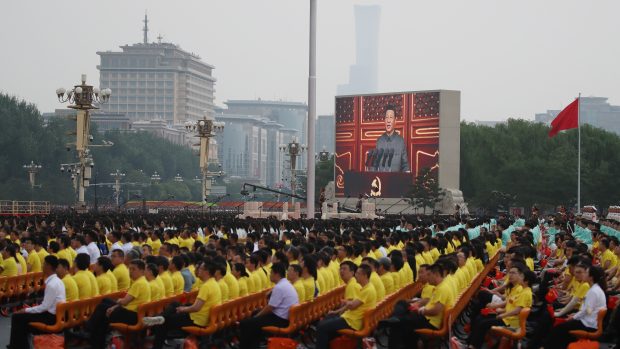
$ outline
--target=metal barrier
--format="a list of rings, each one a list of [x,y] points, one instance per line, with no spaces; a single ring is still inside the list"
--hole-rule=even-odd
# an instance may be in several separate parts
[[[46,215],[50,213],[50,205],[49,201],[20,201],[0,200],[0,215]]]

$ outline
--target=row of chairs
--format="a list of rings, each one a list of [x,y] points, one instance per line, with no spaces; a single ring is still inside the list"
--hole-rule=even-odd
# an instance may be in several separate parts
[[[364,314],[362,327],[360,330],[346,329],[339,330],[338,333],[346,337],[344,338],[340,338],[340,343],[350,342],[352,346],[356,345],[360,339],[370,336],[374,331],[380,321],[389,317],[392,313],[397,302],[404,300],[410,299],[421,292],[424,284],[420,282],[414,282],[414,283],[406,286],[386,297],[385,299],[378,302],[375,308],[367,310]],[[345,338],[351,339],[347,342]]]
[[[7,277],[0,277],[0,306],[9,306],[17,302],[24,301],[34,297],[45,287],[43,272],[33,272],[15,276]]]
[[[477,293],[486,276],[494,269],[499,259],[499,253],[496,253],[485,267],[474,279],[468,288],[461,293],[452,308],[445,309],[442,323],[442,327],[436,330],[430,329],[417,329],[416,333],[430,340],[439,340],[446,339],[449,335],[451,327],[461,313],[468,305],[473,296]]]
[[[182,330],[192,335],[199,337],[206,336],[210,336],[217,332],[228,328],[240,321],[251,316],[253,312],[267,305],[267,293],[271,291],[271,288],[253,293],[243,297],[236,298],[212,307],[209,316],[209,322],[206,327],[192,326],[183,327]]]
[[[65,330],[83,325],[90,317],[96,308],[104,298],[119,299],[125,296],[126,292],[123,291],[98,296],[80,300],[58,303],[56,309],[56,322],[50,325],[39,322],[31,322],[30,326],[44,333],[59,333]]]
[[[291,307],[289,311],[289,325],[285,327],[267,326],[262,328],[262,330],[277,337],[290,337],[303,330],[322,317],[330,310],[334,309],[341,303],[344,296],[345,285],[336,288],[314,299]]]
[[[131,325],[124,323],[111,323],[110,328],[123,334],[125,345],[124,347],[132,347],[131,344],[134,339],[145,332],[146,327],[142,321],[144,317],[156,316],[161,314],[168,305],[174,302],[185,303],[191,303],[197,298],[198,291],[193,291],[188,293],[184,293],[177,295],[168,297],[142,304],[137,309],[137,324]]]

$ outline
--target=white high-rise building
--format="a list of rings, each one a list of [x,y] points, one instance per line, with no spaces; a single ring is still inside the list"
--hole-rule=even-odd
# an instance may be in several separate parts
[[[144,39],[142,43],[121,46],[122,52],[114,51],[97,52],[101,59],[99,67],[101,88],[111,88],[113,92],[110,101],[102,106],[103,111],[124,114],[133,121],[160,119],[170,124],[179,124],[189,120],[196,120],[203,117],[205,113],[213,114],[214,102],[214,84],[216,80],[212,75],[214,67],[202,61],[198,55],[183,50],[176,44],[161,42],[161,37],[154,43],[148,43],[148,21],[145,15]]]

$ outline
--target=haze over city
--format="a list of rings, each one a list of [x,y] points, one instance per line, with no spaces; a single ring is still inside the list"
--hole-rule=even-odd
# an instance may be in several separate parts
[[[510,117],[533,119],[534,113],[562,107],[580,92],[585,96],[606,96],[611,104],[620,104],[620,91],[616,82],[620,80],[620,48],[616,42],[619,32],[615,17],[620,13],[620,3],[616,1],[521,1],[517,2],[471,1],[428,2],[424,1],[363,1],[341,0],[318,2],[318,114],[333,114],[337,85],[348,82],[349,67],[355,63],[355,34],[353,5],[381,5],[379,41],[378,91],[369,92],[441,89],[462,90],[462,118],[468,120],[500,120]],[[158,36],[200,56],[203,61],[214,66],[216,105],[228,99],[268,99],[307,102],[308,4],[303,1],[187,1],[172,7],[166,1],[110,1],[103,3],[82,2],[69,4],[44,1],[12,2],[5,5],[0,15],[0,40],[6,45],[0,60],[0,90],[35,102],[41,111],[51,111],[60,106],[53,93],[57,87],[74,85],[82,73],[86,73],[90,82],[97,85],[99,77],[97,51],[119,50],[119,46],[142,41],[142,21],[146,9],[150,21],[149,41],[156,42]]]

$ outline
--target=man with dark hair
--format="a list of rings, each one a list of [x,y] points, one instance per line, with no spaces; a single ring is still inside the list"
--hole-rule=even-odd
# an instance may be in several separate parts
[[[11,320],[11,330],[10,343],[6,348],[13,349],[20,349],[28,347],[29,322],[41,322],[50,325],[54,323],[56,319],[56,307],[58,303],[66,301],[65,289],[62,281],[57,277],[56,272],[58,265],[58,261],[57,257],[49,255],[44,258],[43,273],[45,277],[45,288],[43,301],[40,305],[29,308],[23,309],[13,314]]]
[[[169,269],[171,276],[173,286],[173,290],[174,295],[182,294],[184,290],[184,280],[182,275],[180,271],[184,268],[184,259],[180,256],[176,256],[172,258],[172,262],[169,266]]]
[[[58,259],[58,266],[56,269],[57,276],[61,279],[65,287],[66,299],[67,302],[74,301],[79,299],[79,292],[77,284],[70,273],[70,269],[68,261],[65,259]]]
[[[157,258],[158,274],[157,278],[161,280],[164,286],[164,293],[166,297],[170,297],[174,295],[174,288],[169,269],[169,262],[167,258],[163,256],[158,256]],[[162,244],[162,248],[164,247]]]
[[[159,300],[165,298],[163,281],[161,279],[157,278],[158,274],[158,268],[156,264],[152,263],[147,263],[145,271],[145,276],[149,284],[151,292],[151,300]]]
[[[382,158],[377,158],[378,162],[376,162],[374,167],[375,171],[388,172],[409,172],[410,168],[408,158],[406,143],[403,137],[395,131],[396,113],[396,107],[390,104],[385,107],[385,116],[384,120],[385,126],[385,132],[377,139],[376,148]]]
[[[94,264],[97,263],[97,259],[101,256],[101,253],[97,244],[98,240],[98,236],[96,232],[92,230],[89,230],[86,234],[85,239],[86,244],[87,242],[86,248],[90,257],[90,264]]]
[[[439,264],[435,263],[428,268],[428,282],[436,288],[429,301],[424,307],[420,307],[417,311],[409,313],[390,324],[389,348],[397,348],[410,347],[405,343],[410,343],[414,348],[417,344],[417,336],[415,330],[424,328],[439,329],[442,325],[444,311],[454,305],[455,299],[450,289],[454,286],[444,280],[444,268]]]
[[[83,235],[73,235],[71,239],[71,246],[76,253],[77,254],[84,253],[88,255],[88,250],[85,245],[85,240]]]
[[[103,256],[98,258],[96,263],[93,268],[93,271],[96,276],[96,279],[100,294],[103,295],[118,291],[117,290],[117,283],[113,275],[108,273],[113,266],[111,260],[107,257]],[[112,275],[112,278],[109,276]],[[114,280],[111,279],[114,278]]]
[[[272,290],[268,305],[253,317],[241,321],[240,326],[240,331],[244,334],[241,338],[240,343],[240,349],[255,349],[259,347],[260,340],[262,333],[262,327],[269,326],[285,327],[288,326],[289,312],[290,307],[299,303],[298,295],[293,286],[286,278],[286,270],[284,264],[280,263],[274,263],[271,268],[270,279],[275,285]]]
[[[77,271],[73,277],[78,287],[79,295],[79,299],[82,299],[94,297],[99,294],[98,287],[96,280],[90,271],[88,270],[90,265],[90,256],[85,253],[79,253],[75,259],[75,264]],[[90,280],[92,275],[94,280]]]
[[[101,349],[106,346],[105,339],[109,324],[118,322],[133,325],[137,323],[137,310],[140,305],[151,301],[149,284],[144,276],[145,268],[145,263],[140,260],[135,260],[130,262],[129,269],[130,277],[133,282],[126,295],[126,296],[116,301],[108,298],[104,299],[95,309],[85,326],[90,333],[90,342],[91,348],[97,349]]]
[[[363,264],[355,271],[355,278],[359,286],[361,286],[359,290],[352,299],[344,303],[342,307],[336,310],[328,312],[327,317],[318,324],[317,328],[316,349],[330,349],[329,341],[337,335],[337,331],[343,329],[349,329],[360,330],[362,327],[362,323],[364,312],[375,307],[377,300],[376,292],[373,285],[369,282],[372,271],[371,267],[367,264]],[[341,268],[346,268],[345,262],[341,264]]]
[[[122,249],[114,249],[111,254],[111,261],[114,266],[113,274],[117,282],[118,291],[125,291],[129,288],[130,282],[130,275],[129,271],[127,267],[124,263],[124,253]]]

